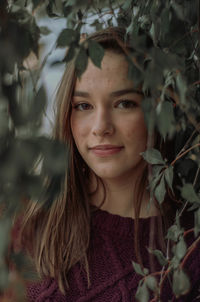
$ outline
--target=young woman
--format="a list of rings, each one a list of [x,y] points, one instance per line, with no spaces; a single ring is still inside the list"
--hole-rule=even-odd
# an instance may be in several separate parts
[[[165,247],[163,222],[170,212],[165,211],[161,212],[156,203],[149,203],[148,174],[147,165],[141,154],[147,147],[148,135],[141,104],[143,97],[141,87],[136,87],[132,80],[128,78],[128,66],[127,57],[131,50],[128,39],[125,42],[125,33],[123,29],[117,28],[109,28],[92,35],[88,38],[98,42],[106,51],[102,62],[101,69],[97,67],[89,60],[87,68],[80,78],[77,77],[74,62],[68,64],[58,92],[56,121],[54,135],[55,139],[66,143],[69,147],[68,166],[64,180],[61,184],[60,194],[51,202],[51,206],[47,206],[49,201],[31,205],[25,216],[25,223],[22,235],[24,242],[29,237],[29,251],[35,262],[37,269],[41,276],[41,281],[29,285],[27,291],[28,301],[42,302],[47,301],[93,301],[100,302],[136,301],[135,295],[141,276],[135,272],[132,261],[140,263],[142,267],[148,268],[152,271],[159,271],[161,267],[148,251],[148,247],[165,251]],[[170,285],[166,283],[161,294],[161,301],[175,301]],[[192,294],[183,296],[179,301],[192,301],[193,291]],[[155,133],[154,141],[158,146],[159,138]],[[198,279],[197,273],[192,280],[193,285]],[[194,266],[189,266],[188,273],[193,270]],[[169,201],[166,208],[170,208]]]

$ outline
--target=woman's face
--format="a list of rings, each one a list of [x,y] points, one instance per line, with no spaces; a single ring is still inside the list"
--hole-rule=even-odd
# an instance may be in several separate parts
[[[124,56],[107,50],[102,62],[102,68],[100,69],[94,66],[92,62],[89,62],[88,66],[81,78],[76,81],[74,96],[72,102],[71,127],[74,140],[78,150],[82,157],[89,167],[95,174],[103,179],[115,179],[136,176],[143,161],[140,153],[146,150],[147,136],[147,131],[141,106],[142,94],[134,90],[132,81],[128,79],[128,64]]]

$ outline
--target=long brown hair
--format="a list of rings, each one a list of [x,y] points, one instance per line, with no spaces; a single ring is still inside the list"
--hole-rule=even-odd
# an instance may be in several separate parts
[[[33,243],[30,249],[38,271],[42,277],[49,276],[56,278],[62,293],[65,289],[67,284],[67,273],[74,264],[80,261],[84,266],[89,280],[89,270],[88,266],[87,253],[90,241],[90,231],[91,207],[89,203],[88,178],[89,169],[84,162],[77,149],[74,142],[70,126],[71,104],[76,78],[76,72],[73,60],[72,61],[68,63],[59,88],[56,101],[56,118],[53,136],[56,139],[67,144],[69,149],[68,166],[64,179],[61,184],[60,192],[52,202],[51,206],[45,207],[46,200],[42,203],[32,203],[25,214],[22,237],[25,241],[27,237]],[[92,39],[101,44],[103,48],[118,53],[126,55],[131,49],[129,42],[125,34],[125,30],[117,27],[106,29],[91,35],[88,39]],[[134,244],[137,257],[141,263],[139,250],[138,229],[138,222],[144,189],[147,184],[147,166],[144,161],[144,167],[137,185],[137,189],[135,194],[135,229]]]

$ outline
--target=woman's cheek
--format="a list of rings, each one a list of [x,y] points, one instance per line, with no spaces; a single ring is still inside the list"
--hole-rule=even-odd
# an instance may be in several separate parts
[[[86,120],[78,119],[72,119],[71,125],[72,131],[73,136],[76,143],[76,144],[80,146],[84,141],[83,140],[88,136],[90,127],[89,126]]]
[[[125,136],[131,143],[131,141],[135,144],[136,141],[138,144],[142,144],[146,147],[147,142],[147,138],[148,134],[147,129],[142,119],[137,119],[139,120],[134,120],[134,122],[130,123],[127,124],[125,128],[124,126],[124,133],[126,133],[126,136]]]

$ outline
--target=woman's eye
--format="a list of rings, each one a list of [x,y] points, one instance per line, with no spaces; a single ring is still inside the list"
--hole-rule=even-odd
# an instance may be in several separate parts
[[[129,100],[124,100],[120,101],[117,105],[118,108],[127,109],[129,109],[137,107],[138,105],[135,101]]]
[[[86,103],[78,103],[80,104],[76,104],[73,106],[76,110],[83,111],[91,109],[92,107],[90,104]]]

